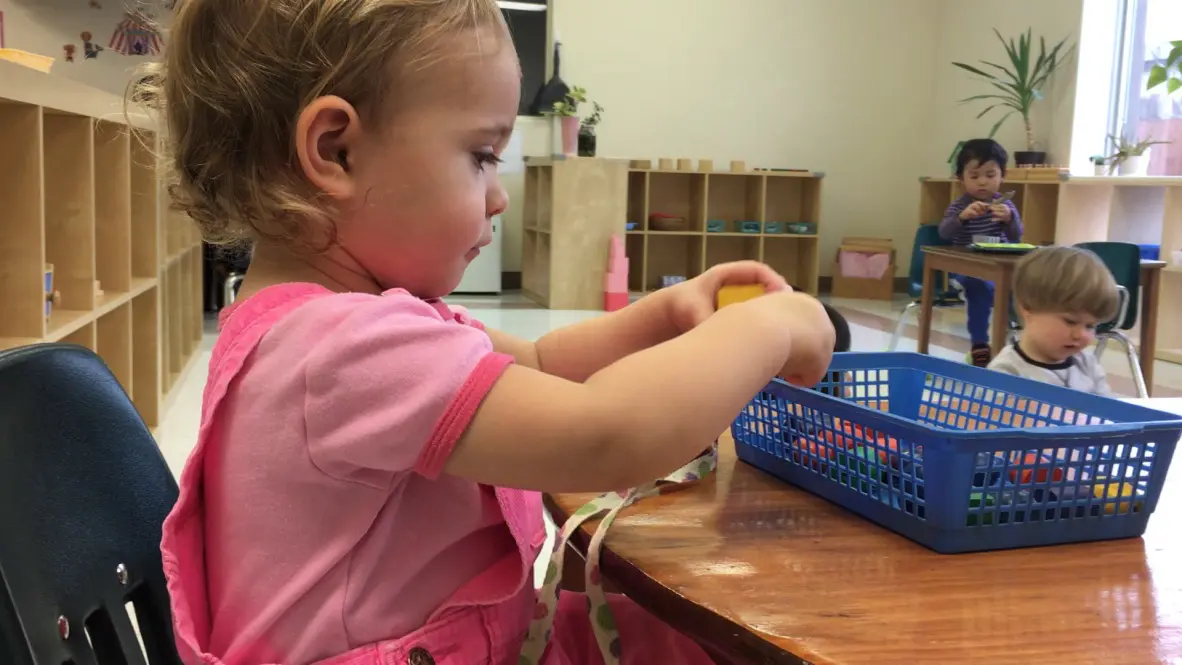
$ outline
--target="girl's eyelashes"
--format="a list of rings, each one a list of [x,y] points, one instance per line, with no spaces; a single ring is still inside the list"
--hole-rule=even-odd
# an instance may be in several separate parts
[[[503,162],[498,155],[491,151],[480,151],[472,153],[477,167],[479,171],[483,171],[485,166],[490,164],[494,165],[498,165]]]

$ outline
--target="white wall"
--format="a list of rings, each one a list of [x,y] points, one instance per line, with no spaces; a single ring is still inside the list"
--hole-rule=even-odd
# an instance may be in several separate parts
[[[922,169],[932,108],[932,62],[935,55],[940,0],[552,0],[554,34],[563,44],[563,80],[583,87],[606,108],[597,143],[602,156],[637,158],[678,157],[745,160],[751,166],[807,168],[825,172],[822,220],[822,267],[825,274],[841,235],[874,235],[894,238],[898,246],[911,246],[917,204],[916,179]],[[506,270],[512,270],[517,257],[506,256]]]
[[[1065,37],[1078,43],[1083,12],[1083,0],[992,0],[986,4],[973,0],[941,0],[934,76],[934,120],[926,168],[930,174],[945,173],[947,156],[959,140],[984,136],[1000,116],[997,109],[978,121],[975,116],[986,107],[979,102],[960,105],[957,100],[973,95],[993,92],[989,85],[949,64],[954,61],[976,64],[982,59],[1005,65],[1007,54],[991,28],[996,27],[1007,40],[1033,28],[1034,38],[1045,37],[1049,47]],[[1077,58],[1072,57],[1053,77],[1045,99],[1037,104],[1032,115],[1037,148],[1048,152],[1048,159],[1058,164],[1068,165],[1071,149],[1072,123],[1075,101]],[[1025,131],[1020,117],[1016,115],[1006,121],[996,138],[1012,153],[1026,148]]]
[[[159,20],[166,23],[170,13],[160,0],[98,0],[99,8],[91,7],[88,0],[0,0],[0,10],[4,16],[5,46],[56,58],[52,73],[122,96],[135,68],[145,61],[145,57],[124,55],[107,49],[113,33],[129,7],[145,8]],[[80,34],[84,31],[92,32],[92,41],[104,49],[93,59],[85,59]],[[76,50],[74,63],[66,62],[63,46],[73,44]]]

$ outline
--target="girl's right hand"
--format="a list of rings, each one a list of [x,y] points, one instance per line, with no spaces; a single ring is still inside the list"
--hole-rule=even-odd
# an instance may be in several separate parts
[[[974,201],[963,210],[959,217],[961,221],[966,221],[974,218],[983,216],[989,212],[990,212],[991,208],[988,204],[982,201]]]
[[[789,356],[779,375],[791,384],[811,388],[825,377],[832,357],[835,340],[835,331],[828,315],[819,300],[803,293],[785,291],[767,295],[752,301],[752,305],[761,305],[774,309],[773,314],[781,318],[782,328],[791,339]]]

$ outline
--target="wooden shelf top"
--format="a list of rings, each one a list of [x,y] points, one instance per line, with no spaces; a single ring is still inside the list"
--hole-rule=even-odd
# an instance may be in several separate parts
[[[156,130],[156,124],[146,113],[135,107],[130,107],[125,115],[123,98],[65,77],[42,73],[8,61],[0,60],[0,103],[15,102],[39,106],[58,112],[104,119],[122,123],[128,122],[139,129]]]
[[[745,238],[774,238],[797,239],[817,239],[817,234],[766,233],[715,232],[697,231],[671,231],[641,230],[626,231],[626,235],[642,235],[675,237],[679,236],[700,237]]]
[[[583,161],[588,162],[596,161],[610,163],[619,163],[628,164],[630,160],[625,159],[594,157],[587,157],[557,155],[553,156],[528,156],[524,158],[525,166],[552,166],[559,163]]]
[[[53,308],[48,321],[46,341],[58,341],[82,328],[96,318],[93,311],[71,310],[60,308]]]
[[[1084,176],[1070,175],[1063,181],[1071,185],[1101,185],[1131,187],[1159,187],[1182,186],[1182,176]]]
[[[1058,179],[1051,180],[1029,179],[1020,179],[1016,180],[1004,180],[1005,185],[1059,185],[1062,181]],[[943,184],[948,184],[959,183],[958,179],[951,177],[929,177],[925,176],[920,178],[920,182],[925,182]]]
[[[768,171],[750,170],[738,173],[730,171],[702,171],[652,168],[646,169],[629,168],[629,173],[641,173],[664,174],[699,176],[720,176],[743,177],[766,176],[776,178],[819,179],[824,177],[823,173],[811,171]]]

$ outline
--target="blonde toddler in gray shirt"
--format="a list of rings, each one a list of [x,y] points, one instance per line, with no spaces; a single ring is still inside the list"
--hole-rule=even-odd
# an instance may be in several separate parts
[[[1065,245],[1037,249],[1021,259],[1015,268],[1013,288],[1015,307],[1023,325],[1019,341],[1000,352],[989,364],[990,369],[1100,395],[1109,395],[1110,391],[1103,368],[1088,348],[1095,339],[1096,326],[1114,319],[1120,307],[1119,291],[1112,275],[1100,258],[1088,250]]]

